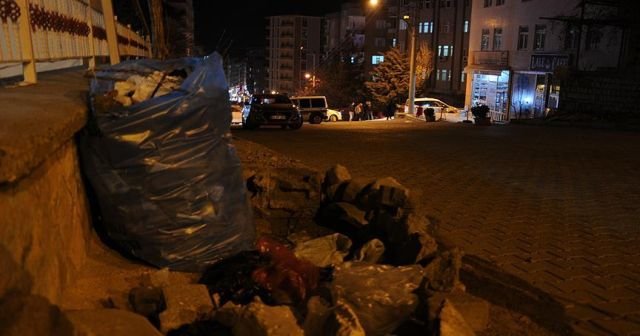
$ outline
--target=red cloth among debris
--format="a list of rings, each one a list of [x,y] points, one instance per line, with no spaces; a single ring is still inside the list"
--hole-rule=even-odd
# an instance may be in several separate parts
[[[281,290],[288,294],[291,299],[302,301],[306,299],[309,293],[316,289],[318,284],[320,271],[318,267],[303,259],[298,259],[292,251],[282,244],[270,238],[265,237],[261,237],[256,244],[257,249],[260,253],[269,257],[272,260],[269,266],[259,268],[253,271],[252,276],[253,280],[261,286],[271,291]]]

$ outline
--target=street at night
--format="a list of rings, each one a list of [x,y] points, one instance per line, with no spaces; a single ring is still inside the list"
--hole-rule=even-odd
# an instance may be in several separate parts
[[[0,0],[0,336],[49,335],[144,336],[570,336],[640,336],[640,0],[254,0],[239,5],[208,0]]]
[[[389,121],[342,122],[313,125],[306,124],[298,131],[282,131],[278,128],[234,131],[234,136],[264,145],[314,168],[325,169],[337,163],[346,165],[354,177],[370,178],[392,176],[415,192],[413,196],[426,210],[442,237],[463,249],[465,253],[491,262],[499,269],[529,282],[555,299],[576,322],[577,331],[598,332],[587,321],[610,329],[611,317],[628,319],[619,326],[631,331],[640,326],[636,308],[640,306],[640,227],[638,223],[640,216],[640,136],[636,133],[587,129],[511,125],[486,127],[457,123],[427,123],[409,118]]]

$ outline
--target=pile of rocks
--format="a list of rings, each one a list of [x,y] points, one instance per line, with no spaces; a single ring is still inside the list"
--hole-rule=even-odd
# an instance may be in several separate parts
[[[277,240],[302,262],[312,264],[323,272],[313,289],[293,298],[287,295],[287,290],[299,284],[289,282],[292,270],[284,269],[280,276],[284,287],[283,295],[273,295],[276,289],[262,288],[252,275],[266,262],[251,252],[221,262],[218,273],[186,278],[181,274],[164,269],[146,275],[137,287],[131,289],[127,301],[105,300],[106,309],[61,312],[53,310],[49,319],[60,329],[95,335],[205,335],[222,334],[245,335],[472,335],[485,329],[489,320],[489,304],[466,293],[458,278],[462,253],[456,249],[444,249],[430,234],[429,222],[412,204],[410,191],[392,178],[369,180],[352,178],[346,168],[339,166],[333,167],[323,175],[309,168],[292,166],[289,161],[284,167],[245,167],[245,177],[254,211],[258,233]],[[0,304],[0,311],[23,305],[24,299],[17,299]],[[232,298],[219,287],[228,280],[237,286],[226,290],[239,292]],[[28,326],[27,309],[24,314],[10,314],[15,321],[23,321],[23,328]],[[19,335],[26,329],[4,330],[0,319],[0,333]],[[53,309],[45,304],[43,309]]]

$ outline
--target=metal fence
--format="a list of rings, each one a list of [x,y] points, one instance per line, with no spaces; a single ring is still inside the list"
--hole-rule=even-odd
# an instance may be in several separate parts
[[[121,57],[150,57],[150,42],[139,35],[130,28],[114,20],[111,0],[101,0],[101,6],[91,6],[88,0],[0,0],[0,63],[22,63],[25,82],[36,82],[35,63],[42,62],[84,58],[89,60],[90,67],[94,66],[96,57],[110,57],[112,63]],[[95,8],[106,8],[102,12]]]

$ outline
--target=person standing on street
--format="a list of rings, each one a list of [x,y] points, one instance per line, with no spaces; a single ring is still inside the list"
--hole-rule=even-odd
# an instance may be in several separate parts
[[[394,117],[396,108],[395,99],[391,98],[393,99],[390,99],[386,107],[385,114],[387,120],[389,120]]]
[[[354,111],[355,117],[356,119],[354,120],[361,120],[363,113],[363,105],[362,103],[358,103],[355,108]]]

